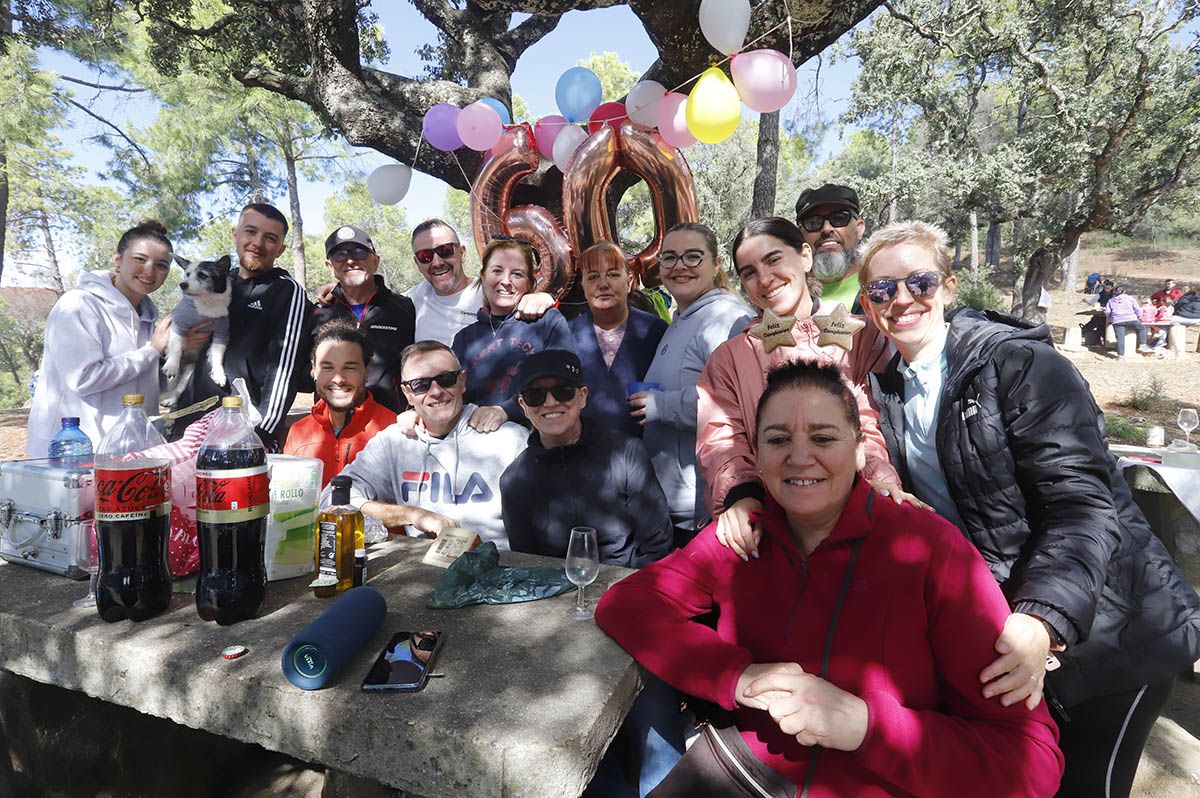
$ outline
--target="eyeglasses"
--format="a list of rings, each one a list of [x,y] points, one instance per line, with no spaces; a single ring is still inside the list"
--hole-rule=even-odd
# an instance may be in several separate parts
[[[670,252],[660,255],[658,262],[661,269],[671,270],[681,263],[687,268],[698,268],[704,260],[706,253],[704,250],[694,249],[690,249],[678,254]]]
[[[917,272],[899,280],[895,278],[883,278],[871,281],[863,285],[863,292],[869,301],[877,305],[883,305],[893,300],[898,292],[898,283],[903,282],[911,296],[916,299],[926,298],[935,293],[943,278],[939,272]]]
[[[422,377],[400,382],[415,395],[424,395],[430,390],[434,382],[443,389],[448,389],[456,383],[462,373],[462,369],[440,373],[431,377]]]
[[[521,397],[526,405],[532,407],[538,407],[544,404],[549,393],[559,402],[564,403],[571,401],[577,393],[577,386],[569,384],[562,384],[545,388],[533,387],[527,388],[520,393]]]
[[[504,235],[495,235],[489,240],[494,241],[506,241],[516,243],[529,250],[533,259],[535,266],[540,266],[540,254],[536,246],[531,242],[523,238]]]
[[[373,254],[373,250],[361,245],[358,245],[351,248],[338,248],[328,255],[330,261],[342,263],[352,259],[358,261],[362,260]]]
[[[440,258],[444,260],[448,259],[454,255],[458,250],[461,245],[454,243],[446,243],[429,249],[424,249],[415,251],[414,255],[419,264],[426,265],[432,263],[435,254]]]
[[[799,221],[802,228],[811,233],[815,233],[821,231],[826,220],[833,228],[841,228],[846,226],[857,216],[851,209],[841,209],[826,215],[814,214],[806,216]]]

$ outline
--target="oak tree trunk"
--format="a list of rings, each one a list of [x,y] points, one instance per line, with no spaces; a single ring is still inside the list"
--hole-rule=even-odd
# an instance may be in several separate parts
[[[779,111],[760,114],[759,131],[757,146],[757,162],[751,209],[751,218],[755,219],[774,215],[776,198],[779,151]]]

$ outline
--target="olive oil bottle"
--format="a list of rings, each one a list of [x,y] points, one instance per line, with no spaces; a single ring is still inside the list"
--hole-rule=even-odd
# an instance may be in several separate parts
[[[355,556],[356,540],[362,540],[364,524],[362,512],[350,506],[351,477],[338,475],[331,480],[332,494],[332,504],[321,512],[318,521],[318,545],[316,562],[319,580],[327,583],[331,577],[336,580],[335,586],[316,587],[316,596],[329,596],[352,588]]]

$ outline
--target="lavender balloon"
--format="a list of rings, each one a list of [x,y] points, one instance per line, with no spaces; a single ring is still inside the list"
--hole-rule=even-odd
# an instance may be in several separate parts
[[[443,103],[432,106],[426,113],[423,120],[422,132],[427,141],[438,150],[449,152],[460,148],[464,145],[457,132],[457,123],[458,117],[461,112],[457,106]]]

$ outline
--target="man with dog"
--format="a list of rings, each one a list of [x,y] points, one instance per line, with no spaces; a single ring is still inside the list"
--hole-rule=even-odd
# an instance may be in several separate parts
[[[306,359],[308,339],[306,332],[309,304],[304,289],[283,269],[275,266],[276,259],[286,250],[287,220],[276,207],[263,203],[251,203],[243,208],[232,232],[238,263],[236,270],[231,271],[232,297],[229,312],[230,339],[224,357],[225,372],[230,385],[216,385],[207,369],[197,368],[176,406],[184,407],[211,397],[229,394],[233,380],[243,378],[254,406],[261,418],[256,430],[269,451],[279,451],[279,434],[295,396],[294,373],[297,364]],[[172,432],[173,439],[181,436],[189,422],[201,414],[176,422]]]
[[[283,453],[320,459],[323,464],[322,488],[348,465],[375,435],[396,421],[396,413],[376,401],[368,389],[367,364],[372,362],[372,345],[364,331],[349,320],[338,318],[323,324],[316,331],[311,360],[311,372],[318,400],[308,417],[299,420],[290,427]]]
[[[318,304],[314,310],[312,322],[315,328],[333,319],[343,319],[359,328],[370,343],[372,351],[366,383],[375,401],[395,414],[405,409],[406,405],[400,386],[400,355],[414,340],[416,313],[413,301],[407,297],[393,292],[385,284],[383,277],[377,274],[380,258],[368,232],[352,225],[341,225],[325,240],[326,262],[337,282],[327,304]]]

